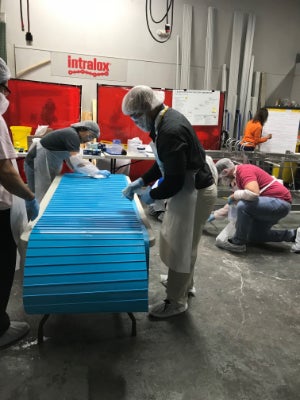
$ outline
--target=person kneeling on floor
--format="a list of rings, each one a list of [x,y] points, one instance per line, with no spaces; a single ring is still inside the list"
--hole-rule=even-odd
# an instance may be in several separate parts
[[[300,228],[296,229],[270,229],[283,218],[287,216],[291,209],[292,197],[290,191],[275,178],[262,169],[253,164],[243,164],[235,166],[233,162],[227,158],[222,158],[216,164],[219,177],[225,185],[237,186],[237,190],[228,197],[228,204],[236,203],[236,209],[237,213],[236,218],[236,231],[233,237],[222,243],[219,247],[234,252],[246,252],[246,243],[283,242],[292,242],[291,252],[300,253]]]

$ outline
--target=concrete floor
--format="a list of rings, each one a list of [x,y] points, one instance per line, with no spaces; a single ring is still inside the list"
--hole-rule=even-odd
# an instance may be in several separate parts
[[[16,345],[0,352],[0,400],[189,400],[295,400],[300,398],[300,368],[299,301],[300,255],[290,253],[288,244],[266,245],[258,247],[249,247],[246,254],[232,254],[214,247],[215,238],[226,222],[216,222],[216,228],[209,224],[201,240],[196,272],[196,297],[190,300],[189,309],[185,314],[166,320],[150,320],[144,312],[135,314],[137,321],[137,337],[131,337],[131,322],[127,314],[103,314],[51,315],[45,326],[46,341],[41,345],[36,344],[37,329],[41,316],[24,314],[21,298],[22,273],[18,270],[9,307],[10,315],[15,319],[24,319],[30,323],[31,330],[28,336]],[[159,282],[159,275],[167,272],[159,260],[157,243],[151,250],[149,294],[150,303],[164,298],[165,290]],[[293,213],[280,224],[287,227],[296,227],[300,225],[300,213]],[[149,217],[155,235],[157,238],[161,223]]]

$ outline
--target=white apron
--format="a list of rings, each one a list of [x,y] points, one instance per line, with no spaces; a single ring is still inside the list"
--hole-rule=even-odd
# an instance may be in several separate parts
[[[185,182],[183,187],[177,194],[170,198],[168,200],[167,210],[164,216],[160,233],[160,257],[166,266],[176,272],[185,273],[189,273],[191,269],[191,258],[194,232],[193,228],[195,219],[195,214],[197,198],[197,190],[195,189],[194,176],[194,171],[188,171],[185,178]]]
[[[208,218],[214,207],[217,197],[217,189],[215,184],[203,189],[196,190],[194,180],[194,171],[187,171],[183,188],[174,196],[169,199],[166,213],[165,213],[160,234],[160,257],[167,267],[176,272],[183,273],[189,273],[193,271],[197,257],[198,246],[204,226]]]
[[[61,172],[62,166],[65,159],[69,158],[70,154],[69,151],[52,151],[45,149],[39,141],[36,144],[37,149],[36,152],[36,156],[34,160],[34,171],[35,195],[38,202],[40,203],[55,177]]]
[[[17,196],[12,195],[12,203],[10,211],[10,221],[12,233],[15,242],[17,246],[17,256],[16,267],[17,269],[24,264],[25,255],[26,251],[21,240],[21,235],[25,230],[28,223],[27,214],[25,203],[23,199]],[[19,174],[17,163],[15,159],[11,159],[12,164]]]

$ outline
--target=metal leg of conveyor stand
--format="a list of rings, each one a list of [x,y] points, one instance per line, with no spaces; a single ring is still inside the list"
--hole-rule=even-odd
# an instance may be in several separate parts
[[[43,342],[44,337],[43,330],[44,325],[48,319],[50,315],[51,314],[45,314],[42,318],[39,324],[38,331],[38,344],[44,343]]]
[[[131,336],[136,336],[136,319],[133,313],[129,312],[128,313],[128,314],[132,322],[132,327]]]

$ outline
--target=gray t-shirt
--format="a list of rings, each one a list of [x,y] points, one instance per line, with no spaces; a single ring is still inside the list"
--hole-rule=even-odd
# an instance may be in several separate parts
[[[55,130],[48,133],[42,138],[40,142],[44,148],[50,151],[59,151],[80,152],[80,138],[78,132],[72,127],[66,128]],[[36,156],[36,146],[32,146],[27,155],[25,161],[29,166],[33,167],[34,163],[34,159]]]

